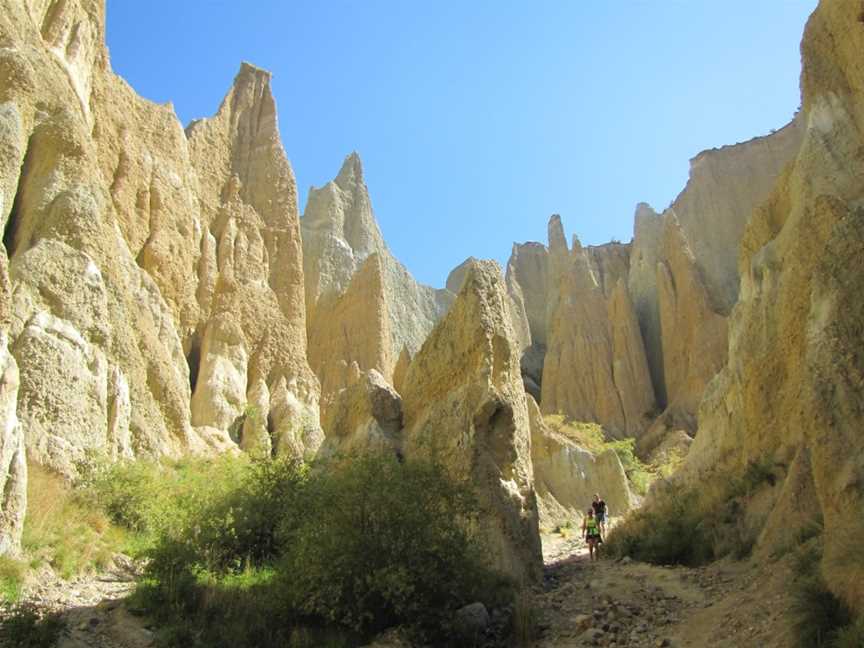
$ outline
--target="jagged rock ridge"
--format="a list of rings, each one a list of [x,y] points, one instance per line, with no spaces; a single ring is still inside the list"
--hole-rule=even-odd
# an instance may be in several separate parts
[[[279,140],[268,74],[244,64],[217,116],[183,130],[170,105],[158,106],[138,97],[110,68],[104,42],[104,7],[102,2],[81,0],[18,3],[8,0],[0,13],[0,223],[3,227],[3,332],[11,357],[4,361],[4,398],[4,434],[1,457],[8,474],[5,516],[21,508],[23,483],[17,435],[22,433],[31,459],[71,476],[78,461],[94,452],[113,457],[223,451],[239,442],[248,394],[263,383],[270,392],[270,435],[305,451],[319,443],[317,380],[306,362],[305,311],[295,182]],[[17,403],[15,397],[14,364],[19,372]]]
[[[311,188],[301,224],[302,228],[310,361],[320,380],[325,404],[347,385],[350,365],[355,361],[362,371],[375,370],[391,382],[399,354],[415,355],[432,328],[453,301],[454,294],[445,289],[437,290],[418,284],[399,261],[394,258],[384,241],[373,212],[359,156],[353,152],[345,160],[336,178],[321,188]]]

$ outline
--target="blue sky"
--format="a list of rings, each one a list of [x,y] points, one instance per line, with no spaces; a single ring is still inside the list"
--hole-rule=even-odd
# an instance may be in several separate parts
[[[258,0],[240,3],[229,0],[107,0],[107,38],[113,66],[143,96],[158,102],[172,101],[183,124],[215,112],[243,59],[272,71],[283,141],[297,177],[303,209],[309,185],[320,186],[336,175],[345,154],[360,152],[375,211],[389,246],[420,281],[441,287],[449,271],[469,255],[506,262],[513,241],[545,240],[548,215],[561,213],[568,236],[575,232],[586,245],[631,238],[634,205],[643,200],[662,211],[686,183],[689,159],[704,149],[742,141],[786,124],[799,104],[800,38],[817,0],[476,0],[467,3],[454,0]]]

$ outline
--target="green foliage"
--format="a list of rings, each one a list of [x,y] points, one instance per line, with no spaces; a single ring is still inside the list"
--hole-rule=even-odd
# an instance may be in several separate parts
[[[114,520],[147,539],[142,553],[149,559],[144,580],[136,593],[136,604],[150,611],[159,621],[158,645],[223,647],[356,645],[360,638],[393,625],[408,625],[423,641],[445,638],[455,608],[478,599],[495,606],[513,600],[512,584],[486,569],[476,536],[478,505],[469,488],[450,479],[442,468],[419,460],[401,463],[391,456],[368,456],[310,471],[302,462],[267,459],[255,461],[242,457],[161,465],[150,463],[126,464],[94,470],[86,487],[92,502],[102,502]]]
[[[302,514],[300,498],[309,472],[301,462],[290,460],[273,460],[254,462],[242,461],[242,473],[232,474],[227,485],[211,489],[209,496],[173,500],[174,518],[172,523],[159,525],[158,539],[148,554],[150,561],[149,572],[159,579],[169,578],[183,570],[191,574],[199,572],[238,573],[246,566],[263,566],[281,554],[281,538],[276,535],[287,531]]]
[[[854,623],[850,609],[829,590],[819,571],[822,554],[821,538],[809,542],[798,550],[794,566],[795,578],[792,589],[793,603],[791,611],[799,647],[831,648],[853,646],[860,647],[861,643],[855,644],[854,639],[864,636],[861,632],[861,621]]]
[[[0,644],[9,648],[53,648],[65,626],[62,620],[58,614],[45,614],[31,604],[24,604],[14,608],[0,620]]]
[[[649,467],[642,462],[635,453],[635,439],[608,440],[600,424],[567,420],[561,415],[549,415],[543,418],[547,425],[585,449],[596,455],[611,449],[617,454],[627,476],[634,490],[641,495],[645,495],[656,476]]]
[[[11,603],[17,602],[20,598],[22,585],[27,571],[27,564],[23,562],[4,556],[0,556],[0,601]]]
[[[749,527],[744,513],[746,501],[754,492],[767,483],[773,484],[773,461],[768,457],[749,464],[743,476],[716,474],[705,478],[699,488],[679,489],[668,483],[662,483],[663,488],[654,490],[649,504],[611,531],[607,540],[607,552],[620,557],[628,555],[636,559],[659,564],[675,564],[697,565],[727,555],[740,559],[749,555],[756,541],[757,529]]]
[[[671,564],[700,565],[714,558],[712,540],[704,524],[698,505],[698,495],[693,491],[668,492],[655,501],[650,508],[638,510],[627,520],[610,531],[606,544],[607,553],[619,557],[628,556],[641,561],[659,564]]]
[[[422,462],[400,463],[392,456],[366,456],[355,460],[311,483],[306,498],[307,505],[301,523],[289,532],[289,551],[282,565],[291,602],[305,612],[369,634],[391,626],[412,623],[429,633],[444,628],[454,609],[480,595],[477,585],[488,580],[472,529],[478,507],[470,489],[449,479],[440,467]]]
[[[654,476],[635,454],[635,439],[629,438],[605,443],[607,448],[614,450],[618,456],[623,468],[635,491],[641,495],[646,494]]]

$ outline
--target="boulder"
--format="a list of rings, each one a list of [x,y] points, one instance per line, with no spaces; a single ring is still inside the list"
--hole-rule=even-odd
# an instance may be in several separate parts
[[[326,437],[320,452],[322,457],[339,456],[348,457],[368,452],[398,451],[403,418],[401,397],[384,379],[380,373],[373,369],[367,372],[361,372],[355,363],[352,383],[338,393],[334,404],[328,408],[327,414],[322,421]]]

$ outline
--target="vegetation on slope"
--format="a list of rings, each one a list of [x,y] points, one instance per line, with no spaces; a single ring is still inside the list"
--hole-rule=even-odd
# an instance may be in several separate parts
[[[567,419],[562,415],[548,415],[544,417],[544,422],[557,432],[593,454],[598,455],[610,449],[616,452],[633,489],[640,495],[645,495],[652,481],[658,477],[666,475],[666,468],[646,465],[635,454],[635,439],[629,438],[616,440],[607,438],[602,426],[596,423],[574,421]]]
[[[135,601],[157,618],[161,646],[272,646],[351,645],[390,626],[402,626],[426,642],[443,642],[451,636],[454,610],[477,599],[495,607],[512,601],[514,588],[486,566],[475,531],[478,504],[468,486],[453,481],[437,465],[415,461],[400,462],[389,456],[367,456],[314,472],[301,462],[232,457],[167,464],[130,463],[111,466],[95,474],[88,485],[89,496],[106,510],[114,523],[135,533],[149,564]]]

